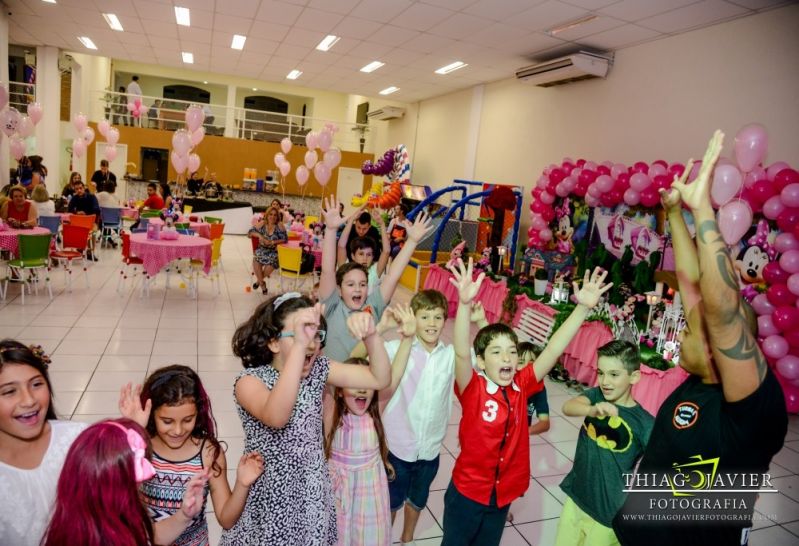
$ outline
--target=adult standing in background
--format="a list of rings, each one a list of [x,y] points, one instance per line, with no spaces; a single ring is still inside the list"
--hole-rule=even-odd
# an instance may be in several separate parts
[[[127,126],[130,125],[126,104],[126,88],[120,85],[117,95],[114,97],[112,111],[113,111],[112,124],[116,125],[123,124]]]
[[[94,189],[95,193],[107,191],[107,185],[111,184],[116,186],[117,182],[117,179],[114,173],[109,170],[109,162],[104,158],[100,163],[100,168],[94,172],[91,178],[91,183],[94,184]]]
[[[42,163],[43,159],[42,156],[34,155],[30,156],[31,182],[27,189],[30,193],[38,184],[45,184],[45,180],[48,170]]]
[[[133,75],[131,81],[127,87],[128,103],[134,103],[138,99],[140,102],[142,99],[142,92],[141,88],[138,83],[139,79],[138,75]],[[131,123],[132,126],[137,126],[141,127],[141,118],[136,118],[134,117]]]

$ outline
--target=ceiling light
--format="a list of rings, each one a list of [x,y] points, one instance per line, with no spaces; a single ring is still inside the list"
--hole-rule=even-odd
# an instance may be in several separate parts
[[[444,75],[469,65],[460,61],[455,62],[435,70],[435,73]]]
[[[204,82],[202,83],[207,85],[208,83],[208,81],[202,81]]]
[[[598,16],[594,15],[588,15],[588,16],[575,20],[562,24],[558,26],[545,31],[548,34],[553,36],[557,34],[574,28],[590,22],[598,18]]]
[[[258,89],[254,87],[253,86],[252,91],[258,91]]]
[[[379,61],[373,61],[360,69],[361,72],[370,73],[378,69],[386,64]]]
[[[189,52],[182,52],[182,56],[183,62],[189,64],[193,64],[194,60],[193,53]]]
[[[388,95],[393,93],[399,90],[399,88],[395,86],[391,86],[379,92],[379,94],[384,95]]]
[[[231,45],[231,48],[238,50],[243,50],[246,40],[246,36],[236,34],[233,37]]]
[[[190,26],[190,10],[187,8],[175,6],[174,10],[177,24],[183,26]]]
[[[296,69],[294,69],[285,77],[288,79],[295,80],[300,77],[301,73],[303,72]]]
[[[90,49],[97,50],[97,47],[92,40],[88,37],[84,36],[79,36],[78,39],[86,48]]]
[[[124,30],[118,18],[115,14],[109,13],[103,13],[102,15],[108,24],[113,30],[120,31]]]
[[[340,39],[340,37],[333,35],[327,35],[316,47],[316,49],[322,51],[327,51],[333,47]]]
[[[56,0],[42,0],[46,3],[56,4]]]

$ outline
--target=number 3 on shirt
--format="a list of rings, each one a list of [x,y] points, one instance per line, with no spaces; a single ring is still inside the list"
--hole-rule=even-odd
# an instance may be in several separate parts
[[[493,422],[497,418],[498,408],[498,403],[493,400],[489,400],[485,402],[486,411],[482,412],[482,416],[485,422]]]

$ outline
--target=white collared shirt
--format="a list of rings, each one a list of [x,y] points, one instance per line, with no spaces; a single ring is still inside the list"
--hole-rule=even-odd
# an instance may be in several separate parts
[[[498,391],[500,387],[495,383],[487,376],[483,370],[478,370],[477,372],[479,376],[485,378],[486,382],[486,393],[493,395]],[[516,383],[514,379],[511,384],[512,388],[519,393],[521,390]]]
[[[404,461],[433,460],[439,453],[448,425],[454,392],[453,388],[455,375],[455,353],[453,345],[444,345],[441,341],[429,354],[419,340],[415,337],[404,374],[397,388],[383,412],[382,419],[389,449],[393,454]],[[385,347],[391,362],[398,351],[400,340],[385,341]]]

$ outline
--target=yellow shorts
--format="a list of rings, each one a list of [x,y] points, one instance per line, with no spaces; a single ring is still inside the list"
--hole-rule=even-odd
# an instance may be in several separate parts
[[[597,522],[577,506],[571,498],[567,498],[560,518],[555,546],[619,546],[619,542],[612,528],[607,527]]]

